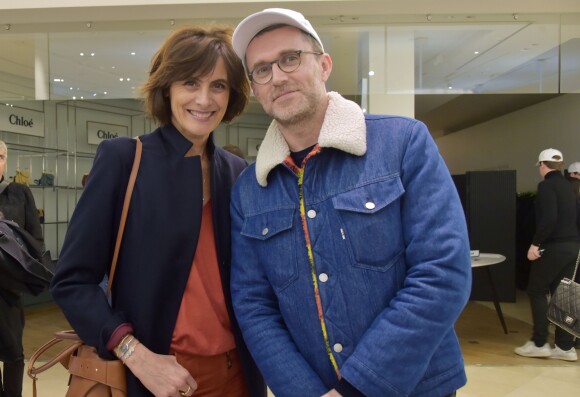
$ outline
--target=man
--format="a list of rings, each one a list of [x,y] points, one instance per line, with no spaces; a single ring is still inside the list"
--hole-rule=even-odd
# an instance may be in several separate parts
[[[568,179],[571,184],[576,195],[577,222],[577,226],[580,232],[580,162],[573,162],[568,168]],[[580,349],[580,338],[576,338],[574,345],[575,349]],[[577,271],[575,281],[580,283],[580,272]]]
[[[580,236],[576,223],[576,197],[562,173],[563,165],[563,157],[561,151],[551,148],[540,152],[538,159],[539,172],[543,180],[538,184],[537,195],[535,200],[536,230],[527,254],[528,259],[532,261],[527,290],[530,301],[533,324],[532,339],[514,350],[516,354],[527,357],[547,357],[569,361],[577,361],[577,354],[573,346],[573,336],[556,326],[555,335],[555,348],[551,348],[548,342],[548,323],[547,314],[548,306],[547,293],[554,293],[562,277],[572,278],[575,264],[580,248]]]
[[[568,168],[568,179],[571,184],[576,196],[577,221],[577,226],[580,232],[580,162],[573,162]],[[578,339],[575,344],[576,348],[580,348],[580,339]],[[580,282],[580,276],[577,272],[576,281]]]
[[[235,311],[250,350],[276,397],[345,396],[452,396],[466,381],[463,359],[453,326],[469,297],[471,282],[469,247],[463,211],[451,177],[425,125],[404,117],[365,116],[358,105],[324,88],[333,64],[313,26],[298,12],[284,9],[269,9],[247,17],[236,28],[233,38],[234,48],[244,63],[254,95],[273,119],[253,165],[241,175],[235,187],[231,204],[233,243],[232,289]]]
[[[573,162],[568,168],[568,175],[570,183],[571,183],[576,194],[577,199],[580,199],[580,162]]]

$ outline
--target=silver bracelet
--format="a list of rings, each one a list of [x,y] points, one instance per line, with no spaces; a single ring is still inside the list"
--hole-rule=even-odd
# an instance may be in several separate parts
[[[130,348],[119,357],[122,362],[125,363],[128,358],[132,355],[136,347],[139,343],[139,341],[136,341]]]
[[[125,354],[129,348],[130,344],[134,340],[134,336],[130,334],[128,334],[128,335],[124,337],[120,344],[118,346],[116,350],[117,355],[119,358]]]

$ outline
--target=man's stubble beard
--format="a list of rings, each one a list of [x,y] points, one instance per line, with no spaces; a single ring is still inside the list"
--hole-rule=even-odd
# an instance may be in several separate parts
[[[304,98],[297,106],[285,106],[280,109],[273,108],[270,116],[274,118],[280,125],[287,127],[294,125],[300,124],[315,115],[319,102],[318,97],[313,92],[307,93],[300,91],[303,94]]]

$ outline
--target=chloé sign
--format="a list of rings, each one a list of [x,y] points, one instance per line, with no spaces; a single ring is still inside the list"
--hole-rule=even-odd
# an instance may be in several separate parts
[[[87,128],[88,144],[98,144],[104,140],[105,140],[122,136],[128,136],[128,127],[121,125],[110,124],[87,121]]]
[[[21,134],[31,135],[40,137],[44,137],[44,113],[27,109],[16,108],[11,106],[0,105],[0,130]]]

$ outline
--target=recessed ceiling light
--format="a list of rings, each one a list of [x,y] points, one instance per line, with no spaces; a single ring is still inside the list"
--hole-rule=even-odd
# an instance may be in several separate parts
[[[474,51],[475,56],[476,55],[480,54],[480,52],[478,51]]]
[[[85,55],[82,51],[80,54],[81,57]]]
[[[137,54],[135,52],[131,52],[132,57],[133,56]]]
[[[90,54],[93,58],[95,55],[95,53],[93,52]]]
[[[121,81],[121,82],[125,80],[121,77],[120,79],[119,77],[119,81]]]

